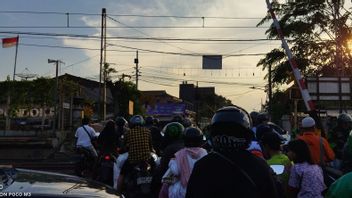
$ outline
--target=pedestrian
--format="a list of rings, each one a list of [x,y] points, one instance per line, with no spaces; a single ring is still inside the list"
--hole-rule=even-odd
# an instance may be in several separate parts
[[[272,171],[266,162],[262,159],[257,157],[246,150],[250,143],[252,137],[251,124],[250,119],[248,114],[244,109],[237,106],[228,106],[220,109],[215,113],[211,121],[210,134],[211,141],[214,151],[205,156],[196,162],[190,177],[187,188],[186,198],[197,198],[199,197],[206,198],[249,197],[268,197],[273,198],[278,197],[276,186],[274,180]]]
[[[288,189],[289,193],[292,197],[303,198],[323,198],[322,193],[326,187],[324,183],[323,171],[318,165],[313,162],[310,154],[308,145],[303,140],[297,139],[299,140],[294,140],[288,143],[288,148],[287,146],[288,151],[287,155],[294,163],[291,169],[288,184]]]

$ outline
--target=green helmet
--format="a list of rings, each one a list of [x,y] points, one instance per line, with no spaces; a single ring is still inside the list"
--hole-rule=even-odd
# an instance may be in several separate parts
[[[173,139],[175,140],[184,138],[183,137],[184,131],[184,127],[181,123],[177,122],[173,122],[166,124],[162,131],[163,134],[165,138],[169,139]]]

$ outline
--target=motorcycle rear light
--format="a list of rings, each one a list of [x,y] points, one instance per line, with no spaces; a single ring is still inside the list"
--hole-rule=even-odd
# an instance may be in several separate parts
[[[110,160],[110,156],[108,155],[103,158],[106,160]]]

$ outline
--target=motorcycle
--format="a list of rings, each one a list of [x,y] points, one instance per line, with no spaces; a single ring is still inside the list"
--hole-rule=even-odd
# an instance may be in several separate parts
[[[83,147],[79,147],[77,148],[77,152],[79,155],[79,159],[77,165],[76,163],[75,171],[78,176],[91,179],[94,179],[95,175],[94,170],[95,172],[95,160],[90,151],[87,149]]]
[[[105,153],[101,155],[100,154],[99,159],[98,176],[97,180],[110,186],[113,186],[113,170],[114,164],[117,158],[116,154],[109,153]]]

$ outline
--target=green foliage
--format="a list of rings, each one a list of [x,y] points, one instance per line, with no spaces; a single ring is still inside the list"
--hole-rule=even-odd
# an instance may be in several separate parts
[[[272,107],[271,116],[272,121],[276,123],[280,123],[280,122],[282,115],[286,114],[290,114],[290,113],[292,110],[290,105],[290,101],[288,100],[286,95],[285,92],[284,92],[280,90],[276,90],[274,94],[273,95],[272,101],[276,101],[272,103]]]
[[[350,67],[352,59],[349,47],[349,43],[351,36],[351,27],[349,19],[351,14],[343,8],[343,1],[339,0],[334,1],[316,0],[298,0],[281,4],[276,1],[272,4],[274,12],[279,16],[279,21],[283,34],[287,41],[295,58],[299,68],[304,76],[311,75],[325,75],[329,76],[334,75],[339,75],[336,62],[336,54],[338,53],[341,67],[343,67],[347,75],[352,75],[352,70]],[[292,72],[287,58],[280,44],[276,49],[274,49],[258,62],[257,66],[261,66],[263,70],[268,68],[271,64],[272,70],[273,85],[276,86],[284,83],[291,78]],[[275,39],[280,39],[273,23],[266,32],[268,38]],[[266,15],[256,26],[260,26],[267,22],[272,22],[270,15]],[[340,17],[334,19],[335,9],[339,10]],[[340,44],[341,53],[339,53],[336,42]]]
[[[222,108],[220,107],[232,105],[232,102],[224,97],[220,95],[207,95],[209,96],[201,97],[199,100],[198,109],[200,118],[201,117],[205,117],[210,118],[213,116],[217,109]]]
[[[10,115],[15,116],[17,110],[21,108],[30,108],[35,105],[46,106],[50,106],[54,105],[55,99],[54,100],[55,88],[55,79],[41,77],[31,81],[6,81],[0,82],[0,93],[1,91],[0,100],[1,104],[6,104],[7,102],[8,95],[10,95],[11,102],[10,103]],[[63,94],[64,98],[71,95],[78,90],[78,85],[74,82],[66,80],[60,81],[61,90],[63,90],[59,93]]]
[[[113,83],[109,81],[107,85],[110,87],[110,88],[112,92],[114,100],[114,112],[119,115],[123,116],[128,117],[128,113],[129,103],[130,100],[134,102],[134,114],[143,114],[141,107],[139,104],[139,101],[140,93],[137,89],[134,83],[127,81],[128,82],[122,81],[117,81]]]

